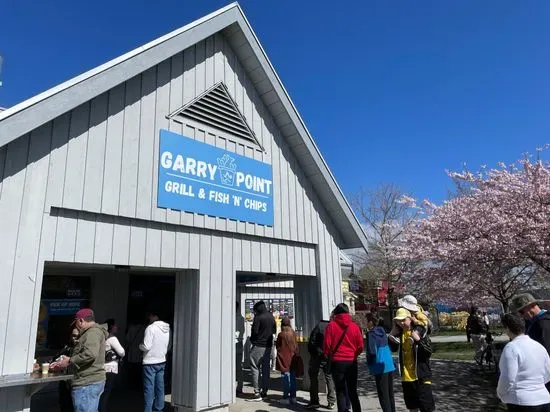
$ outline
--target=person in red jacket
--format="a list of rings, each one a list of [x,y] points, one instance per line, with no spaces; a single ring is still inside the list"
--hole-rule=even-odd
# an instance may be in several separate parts
[[[338,412],[344,412],[346,409],[346,389],[352,405],[353,412],[361,412],[361,407],[357,390],[358,367],[357,360],[358,356],[363,352],[364,344],[362,333],[358,325],[352,321],[348,306],[340,302],[332,312],[331,320],[325,331],[323,346],[324,353],[327,358],[332,357],[331,370],[337,395],[338,407]]]

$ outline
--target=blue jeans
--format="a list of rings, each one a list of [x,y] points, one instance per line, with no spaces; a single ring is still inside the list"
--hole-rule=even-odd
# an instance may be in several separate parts
[[[287,399],[296,397],[296,392],[297,386],[296,381],[296,377],[295,373],[291,371],[291,372],[280,373],[283,381],[283,398]]]
[[[143,365],[143,380],[144,384],[145,412],[160,412],[164,410],[164,374],[166,363],[159,363],[161,364],[147,365]]]
[[[99,407],[99,403],[100,397],[104,389],[105,381],[91,384],[84,386],[76,387],[72,389],[72,401],[73,399],[74,412],[97,412]]]

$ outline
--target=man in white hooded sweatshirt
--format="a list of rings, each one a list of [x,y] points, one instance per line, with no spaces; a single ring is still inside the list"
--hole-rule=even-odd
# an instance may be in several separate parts
[[[145,331],[143,343],[139,347],[144,352],[143,361],[143,380],[144,384],[145,412],[156,412],[164,410],[164,374],[166,363],[166,355],[168,351],[170,343],[170,325],[160,320],[158,314],[154,312],[148,313],[149,325]]]

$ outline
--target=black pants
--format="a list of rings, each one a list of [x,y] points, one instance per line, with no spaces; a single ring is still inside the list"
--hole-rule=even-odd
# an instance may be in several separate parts
[[[524,406],[508,404],[507,403],[508,411],[513,412],[550,412],[550,404],[541,405],[535,406]]]
[[[357,390],[358,367],[357,362],[344,362],[334,361],[331,366],[332,370],[331,370],[337,396],[338,406],[338,412],[346,412],[346,388],[347,390],[349,399],[351,403],[353,412],[361,412],[361,407]]]
[[[381,408],[383,412],[396,412],[395,405],[393,385],[393,372],[389,372],[379,375],[375,375],[376,386],[379,400]]]
[[[320,356],[311,355],[310,360],[309,366],[308,373],[310,380],[310,404],[319,404],[319,394],[318,385],[319,376],[321,369],[325,379],[327,387],[327,400],[330,405],[336,403],[336,398],[334,385],[331,374],[325,373],[325,364],[326,364]]]
[[[106,381],[105,385],[104,390],[100,398],[99,408],[99,412],[106,412],[109,410],[108,407],[109,398],[117,376],[117,374],[113,373],[106,373]]]

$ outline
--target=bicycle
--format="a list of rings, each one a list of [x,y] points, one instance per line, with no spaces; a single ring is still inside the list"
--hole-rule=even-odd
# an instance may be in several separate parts
[[[496,336],[501,336],[503,333],[491,333],[489,330],[482,339],[482,345],[483,349],[481,354],[474,355],[474,360],[479,366],[483,366],[484,363],[490,367],[494,366],[496,372],[498,373],[498,366],[503,345],[499,343],[495,343],[493,335]]]

